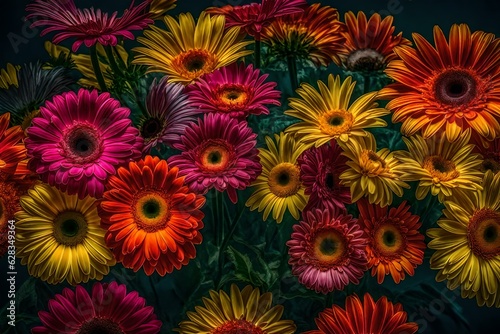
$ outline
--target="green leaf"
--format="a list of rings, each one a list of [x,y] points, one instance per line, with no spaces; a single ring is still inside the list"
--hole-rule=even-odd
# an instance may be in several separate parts
[[[242,253],[238,251],[233,247],[229,246],[227,250],[227,254],[230,260],[233,264],[235,268],[234,272],[234,276],[239,280],[249,283],[256,287],[260,287],[264,285],[266,279],[262,275],[254,270],[253,265],[248,255]]]

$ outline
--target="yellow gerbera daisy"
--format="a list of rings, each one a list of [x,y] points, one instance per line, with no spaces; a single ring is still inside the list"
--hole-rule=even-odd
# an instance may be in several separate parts
[[[377,108],[377,92],[371,92],[363,95],[349,105],[356,82],[352,82],[352,77],[347,77],[342,84],[339,76],[328,75],[328,85],[318,80],[319,92],[312,86],[304,82],[296,92],[302,98],[290,98],[289,106],[293,109],[285,111],[285,114],[303,120],[301,122],[294,124],[287,128],[285,132],[295,134],[308,148],[314,145],[318,147],[334,139],[338,141],[346,142],[355,136],[367,136],[365,128],[387,126],[386,122],[379,117],[389,114],[389,111],[384,108]]]
[[[11,85],[18,87],[18,77],[17,73],[21,67],[19,66],[15,66],[9,63],[6,68],[7,69],[1,69],[0,72],[0,88],[9,89],[7,88]]]
[[[370,133],[363,137],[359,137],[346,143],[340,142],[340,146],[345,150],[343,154],[351,160],[346,163],[350,168],[343,172],[340,176],[342,184],[350,187],[352,204],[364,196],[367,196],[370,203],[379,205],[382,207],[392,204],[394,192],[400,198],[403,194],[403,188],[410,188],[410,186],[401,179],[402,171],[402,167],[400,162],[395,156],[398,151],[391,153],[387,147],[376,152],[376,141],[374,136]]]
[[[272,210],[272,218],[280,224],[287,208],[295,219],[300,219],[300,213],[307,203],[307,197],[304,193],[304,188],[300,179],[300,170],[297,162],[297,158],[305,149],[303,144],[295,141],[291,134],[280,133],[280,135],[275,134],[276,145],[270,136],[265,138],[268,149],[263,148],[259,149],[259,155],[262,166],[262,173],[251,186],[257,188],[245,204],[252,210],[258,209],[259,213],[264,210],[263,219],[266,220]]]
[[[221,290],[220,292],[210,291],[210,298],[203,298],[204,307],[199,306],[195,308],[197,312],[187,312],[187,316],[190,320],[183,321],[178,325],[181,327],[175,330],[182,334],[212,334],[235,333],[262,334],[262,333],[273,334],[292,334],[296,332],[296,327],[293,321],[289,320],[280,320],[283,313],[283,306],[279,305],[271,307],[272,301],[272,294],[269,292],[261,294],[258,288],[254,288],[249,285],[240,291],[234,283],[231,287],[230,297],[226,292]]]
[[[101,228],[95,199],[90,197],[79,200],[77,195],[68,195],[46,184],[38,184],[29,190],[27,195],[21,197],[20,203],[22,210],[16,213],[16,239],[17,255],[21,260],[21,264],[27,265],[29,274],[52,284],[60,283],[66,280],[73,285],[93,279],[101,279],[109,273],[109,267],[116,263],[112,253],[106,246],[104,239],[105,231]]]
[[[240,58],[252,53],[252,51],[243,49],[253,41],[243,41],[238,26],[225,30],[225,17],[221,15],[210,16],[207,12],[202,12],[196,24],[191,13],[179,14],[179,24],[172,16],[165,16],[164,21],[169,31],[163,30],[155,26],[151,26],[151,30],[144,30],[144,37],[139,37],[138,41],[146,47],[133,48],[138,53],[132,63],[149,66],[148,72],[161,72],[169,75],[170,81],[188,84],[202,75],[213,71],[218,68],[231,64]]]
[[[416,198],[419,200],[425,198],[430,190],[433,196],[437,195],[440,202],[444,201],[446,197],[460,194],[454,190],[461,189],[472,190],[479,189],[483,174],[480,169],[482,162],[481,156],[472,152],[474,145],[469,143],[471,134],[469,129],[462,133],[455,142],[451,143],[447,140],[445,134],[435,134],[432,138],[425,139],[420,135],[415,135],[409,138],[403,138],[410,152],[404,151],[400,151],[398,158],[404,166],[403,170],[402,179],[406,181],[420,181],[416,190]]]
[[[176,1],[178,0],[151,0],[150,6],[149,9],[149,18],[150,18],[154,20],[158,20],[162,18],[165,14],[166,12],[175,8],[176,6]]]
[[[500,307],[500,174],[487,171],[484,176],[482,184],[483,189],[475,192],[469,191],[469,196],[451,198],[445,202],[444,217],[438,221],[439,228],[432,228],[427,231],[427,235],[433,239],[427,246],[435,251],[430,260],[431,268],[439,270],[436,277],[437,282],[447,280],[448,289],[454,289],[461,285],[461,292],[463,299],[476,297],[479,307],[484,305]]]

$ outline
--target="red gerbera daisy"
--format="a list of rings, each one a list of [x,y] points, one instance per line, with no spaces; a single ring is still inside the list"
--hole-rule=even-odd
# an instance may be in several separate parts
[[[38,314],[43,325],[32,329],[31,333],[36,334],[81,334],[102,333],[125,334],[152,334],[159,333],[162,325],[161,321],[157,320],[153,307],[146,305],[146,300],[138,295],[136,291],[127,293],[126,285],[113,282],[109,283],[94,283],[91,295],[80,285],[76,286],[75,291],[65,287],[62,292],[49,301],[49,312],[41,310]]]
[[[303,212],[315,208],[326,210],[334,206],[345,211],[345,204],[350,203],[351,199],[350,188],[345,186],[341,185],[339,175],[347,169],[346,163],[349,159],[340,153],[344,152],[336,143],[336,141],[331,141],[330,144],[323,145],[318,148],[313,147],[304,152],[299,158],[298,161],[300,168],[301,179],[305,188],[305,194],[310,196],[308,202]]]
[[[220,8],[213,7],[206,10],[208,13],[220,15],[225,15],[226,19],[226,28],[237,26],[245,30],[248,35],[253,36],[256,40],[260,40],[260,35],[263,28],[270,24],[276,17],[303,12],[304,8],[300,8],[307,5],[306,0],[262,0],[262,3],[253,3],[241,6],[235,6],[227,5]]]
[[[146,27],[155,21],[149,18],[150,14],[147,10],[150,0],[145,1],[136,7],[133,7],[133,1],[128,10],[125,10],[122,17],[117,18],[117,11],[112,14],[104,13],[99,9],[81,9],[77,8],[73,0],[35,0],[34,3],[27,6],[26,10],[32,13],[27,16],[27,19],[37,19],[30,27],[49,26],[42,31],[41,36],[54,31],[59,31],[55,36],[53,40],[53,44],[58,44],[62,41],[69,38],[76,38],[71,51],[76,52],[83,42],[88,47],[92,46],[97,42],[103,45],[107,45],[116,46],[118,41],[116,37],[121,36],[130,39],[134,39],[134,35],[129,31],[134,30],[140,30]]]
[[[20,126],[9,127],[10,117],[10,113],[6,113],[0,116],[0,179],[4,179],[13,175],[14,175],[19,164],[24,159],[26,159],[26,150],[22,141],[24,138],[24,132]]]
[[[366,293],[362,303],[357,295],[347,296],[345,310],[336,305],[321,312],[315,320],[318,329],[307,332],[303,334],[399,334],[403,333],[412,334],[418,332],[418,324],[411,322],[407,322],[407,314],[400,303],[394,304],[387,300],[385,296],[381,298],[375,303],[370,294]]]
[[[259,70],[254,70],[252,65],[245,66],[243,62],[238,65],[235,63],[205,75],[193,84],[187,87],[190,97],[191,102],[202,112],[218,112],[227,114],[234,118],[243,119],[251,114],[259,115],[262,114],[269,114],[269,111],[265,104],[281,105],[279,100],[281,95],[280,91],[274,89],[276,82],[265,82],[268,76],[267,74],[261,75]]]
[[[204,194],[213,187],[222,192],[226,189],[230,200],[234,203],[238,202],[236,190],[245,189],[250,183],[254,181],[261,172],[262,168],[259,162],[258,150],[255,148],[257,136],[245,122],[239,122],[226,115],[209,113],[205,115],[203,120],[199,119],[198,123],[186,128],[185,134],[181,138],[181,143],[175,147],[183,152],[182,154],[170,157],[167,161],[174,166],[178,166],[180,174],[186,176],[186,182],[192,191]]]
[[[378,205],[370,204],[365,198],[358,200],[357,204],[360,214],[358,221],[368,237],[367,255],[372,276],[377,275],[377,280],[380,285],[383,281],[386,275],[390,274],[397,285],[405,278],[405,272],[412,277],[414,274],[414,269],[423,262],[424,251],[426,247],[423,236],[419,231],[421,224],[419,221],[420,216],[412,215],[409,211],[410,207],[404,200],[398,208],[381,207]]]
[[[101,218],[101,226],[107,230],[105,237],[106,245],[112,249],[116,259],[126,267],[138,271],[142,266],[148,276],[156,270],[161,276],[173,272],[173,268],[179,269],[196,256],[195,244],[200,244],[202,240],[200,231],[203,227],[202,219],[204,215],[200,209],[205,203],[205,197],[190,192],[184,181],[184,177],[178,177],[178,167],[169,168],[167,161],[147,155],[144,159],[137,162],[130,162],[128,168],[122,167],[118,169],[117,175],[110,178],[102,200],[99,204],[98,211]]]

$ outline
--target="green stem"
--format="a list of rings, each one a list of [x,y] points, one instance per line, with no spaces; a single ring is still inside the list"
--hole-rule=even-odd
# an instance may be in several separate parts
[[[106,92],[107,90],[104,78],[102,73],[100,69],[98,57],[96,44],[95,44],[90,47],[90,55],[91,61],[97,81],[102,92]]]
[[[111,46],[104,46],[105,51],[109,62],[109,64],[114,74],[118,76],[121,76],[122,72],[119,67],[117,63]]]
[[[369,75],[365,75],[364,78],[364,94],[368,93],[369,91],[370,93],[370,77]]]
[[[290,54],[287,58],[288,67],[289,71],[290,81],[293,92],[295,92],[298,87],[297,68],[297,66],[295,56],[291,55]]]
[[[217,189],[213,188],[214,194],[213,213],[214,211],[213,219],[213,223],[215,238],[215,244],[218,248],[220,246],[221,240],[220,226],[221,224],[220,220],[221,216],[221,212],[219,210],[220,206],[219,202],[221,201],[221,194]]]
[[[254,61],[254,65],[255,69],[256,69],[260,68],[261,62],[261,44],[260,39],[256,38],[255,40]]]

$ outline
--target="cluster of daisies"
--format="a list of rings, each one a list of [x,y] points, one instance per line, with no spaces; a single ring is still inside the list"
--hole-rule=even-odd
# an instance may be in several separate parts
[[[77,8],[73,1],[36,0],[26,7],[34,26],[46,26],[41,35],[58,32],[45,46],[53,60],[51,64],[9,65],[0,74],[0,243],[5,254],[7,221],[15,217],[17,254],[31,275],[51,284],[66,282],[77,287],[59,293],[39,315],[42,325],[34,328],[32,333],[159,333],[162,324],[143,298],[116,283],[94,283],[90,294],[79,283],[103,279],[117,262],[134,271],[163,276],[188,264],[196,255],[196,247],[203,247],[204,210],[208,191],[225,193],[233,205],[243,200],[250,210],[256,210],[272,223],[293,222],[293,232],[287,242],[290,268],[303,286],[325,295],[358,283],[368,270],[381,284],[389,274],[395,284],[412,275],[423,260],[426,247],[434,251],[429,263],[451,290],[460,287],[463,298],[476,298],[478,305],[500,306],[500,39],[481,31],[471,32],[466,24],[452,25],[448,40],[439,26],[434,28],[434,46],[419,34],[413,34],[413,43],[395,32],[392,18],[348,12],[342,22],[337,9],[300,0],[264,0],[260,3],[207,9],[195,20],[191,14],[164,15],[175,6],[175,0],[147,0],[129,8],[119,17],[96,10]],[[200,306],[179,324],[179,333],[296,333],[294,321],[281,319],[284,307],[272,304],[272,294],[248,285],[241,290],[232,284],[229,292],[212,290]],[[408,321],[402,305],[365,295],[362,300],[356,295],[347,297],[345,310],[335,304],[319,314],[313,333],[416,333],[418,324]],[[270,106],[281,107],[281,92],[260,69],[263,48],[268,56],[286,62],[295,93],[283,115],[297,122],[266,138],[264,147],[257,147],[258,135],[247,120],[270,114]],[[364,80],[364,93],[356,97],[353,76],[331,76],[315,85],[297,82],[298,61],[307,60],[318,66],[338,65],[346,73],[359,73]],[[416,199],[434,198],[446,208],[434,227],[422,232],[422,221],[403,196],[413,192]],[[378,146],[374,128],[386,128],[391,118],[407,149]],[[380,90],[370,91],[370,79],[377,76],[386,76],[393,81]],[[138,46],[128,53],[121,40],[135,38],[131,31],[142,30]],[[146,96],[140,96],[138,78],[150,78]],[[56,44],[72,38],[71,50]],[[76,83],[68,73],[76,70],[81,76]],[[253,194],[241,200],[242,190],[249,188]],[[89,48],[89,54],[76,54],[83,45]],[[153,24],[162,19],[166,30]],[[426,246],[424,234],[431,238]]]

